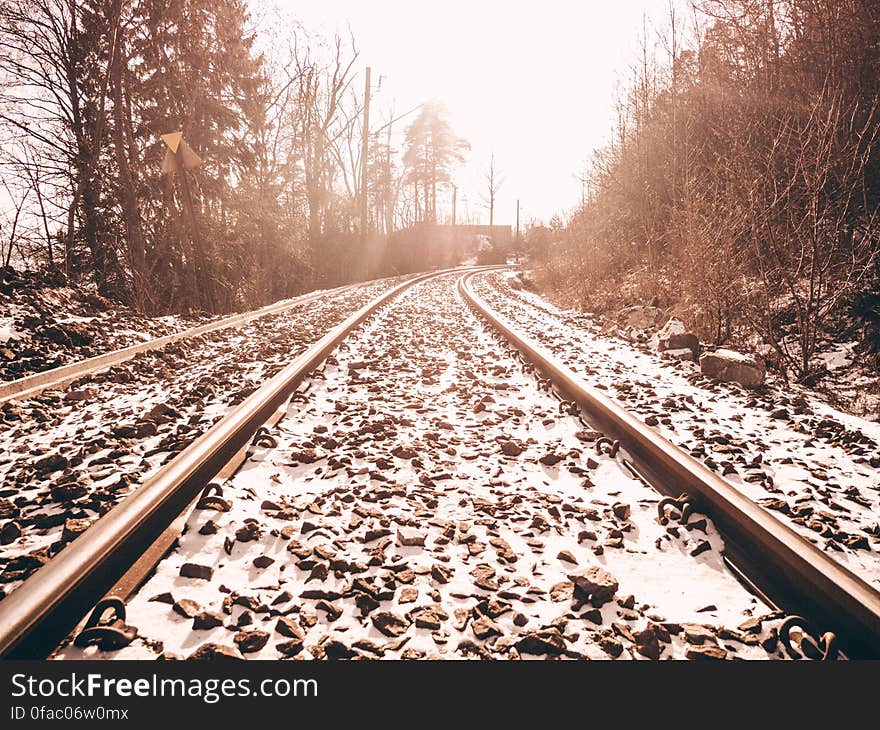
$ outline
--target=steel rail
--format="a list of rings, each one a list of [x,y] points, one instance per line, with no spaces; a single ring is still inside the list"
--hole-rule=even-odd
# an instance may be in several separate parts
[[[307,294],[247,312],[233,315],[182,331],[123,348],[10,381],[0,383],[0,405],[10,401],[33,397],[45,390],[64,386],[80,378],[103,370],[131,359],[141,353],[151,351],[181,340],[244,324],[259,318],[284,312],[301,305],[310,303],[319,299],[346,291],[355,285],[347,285],[331,289]]]
[[[83,534],[0,602],[0,657],[7,659],[32,659],[48,656],[76,625],[82,617],[152,544],[234,455],[246,445],[259,428],[312,370],[318,366],[353,330],[384,305],[415,284],[459,269],[417,275],[374,299],[331,330],[295,359],[100,519]]]
[[[609,397],[587,383],[541,345],[516,330],[515,326],[488,306],[472,287],[473,273],[462,277],[459,283],[459,293],[486,322],[517,349],[567,397],[578,404],[594,427],[619,442],[656,489],[675,495],[685,492],[696,507],[712,518],[728,542],[733,539],[732,556],[746,559],[749,573],[784,608],[807,616],[817,627],[834,632],[847,656],[851,658],[880,658],[880,593],[849,570],[832,559],[695,459],[655,432]]]

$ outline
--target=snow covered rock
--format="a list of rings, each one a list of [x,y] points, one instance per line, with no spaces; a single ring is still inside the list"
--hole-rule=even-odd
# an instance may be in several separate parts
[[[682,359],[690,359],[696,361],[700,353],[700,343],[698,338],[695,334],[688,332],[683,322],[679,319],[674,317],[669,319],[657,334],[657,349],[661,352],[669,352]],[[683,350],[689,351],[693,355],[689,358],[682,358]]]
[[[765,376],[765,367],[763,361],[755,355],[749,354],[743,354],[729,349],[719,349],[713,352],[704,353],[700,358],[700,365],[702,373],[707,376],[726,382],[736,382],[747,387],[753,387],[763,384]]]
[[[625,308],[618,313],[617,318],[621,326],[637,329],[647,329],[657,326],[663,316],[662,310],[653,306],[638,305]]]

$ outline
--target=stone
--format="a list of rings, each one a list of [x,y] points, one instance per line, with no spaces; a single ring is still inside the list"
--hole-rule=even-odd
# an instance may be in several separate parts
[[[575,584],[575,591],[590,600],[595,607],[599,607],[613,598],[619,586],[618,582],[611,572],[597,566],[591,566],[583,574],[569,575],[569,579]]]
[[[571,599],[573,594],[574,584],[570,581],[564,581],[554,585],[550,590],[550,597],[552,602],[563,602]]]
[[[448,583],[454,572],[450,567],[439,564],[434,564],[431,568],[431,577],[438,583],[444,584]]]
[[[374,614],[371,618],[372,622],[376,629],[386,636],[393,638],[399,637],[405,633],[409,627],[409,623],[406,619],[399,615],[391,612],[381,612]]]
[[[473,620],[471,624],[471,630],[478,639],[483,640],[495,635],[500,636],[502,632],[496,623],[489,616],[481,615]]]
[[[202,611],[201,606],[196,602],[189,599],[179,599],[172,607],[176,613],[186,618],[192,618]]]
[[[765,364],[757,355],[748,355],[726,349],[719,349],[712,352],[707,352],[700,356],[700,365],[702,373],[707,376],[725,382],[736,382],[746,387],[756,387],[762,384],[765,378]]]
[[[208,630],[223,625],[223,617],[215,612],[207,611],[202,611],[193,615],[193,621],[192,630]]]
[[[194,651],[187,659],[199,661],[212,660],[241,660],[244,658],[237,652],[233,648],[213,643],[206,643]]]
[[[501,444],[501,450],[504,455],[511,457],[516,457],[523,453],[524,449],[516,443],[512,441],[506,441]]]
[[[474,582],[476,586],[485,590],[493,591],[498,589],[498,583],[494,580],[495,571],[491,566],[484,564],[480,564],[469,573],[474,578]]]
[[[22,533],[20,526],[16,521],[10,521],[3,524],[0,528],[0,545],[6,545],[12,543],[20,537]]]
[[[705,643],[716,644],[715,635],[707,628],[698,624],[684,624],[683,627],[685,640],[690,644],[695,645],[701,645]]]
[[[285,656],[295,656],[301,652],[304,645],[302,640],[295,639],[289,641],[278,643],[275,647],[279,653]]]
[[[501,538],[491,538],[489,542],[496,550],[499,560],[508,563],[513,563],[517,561],[517,556],[508,543]]]
[[[563,550],[558,553],[557,558],[561,561],[576,565],[578,564],[578,562],[574,555],[569,551]]]
[[[58,454],[53,454],[40,459],[33,464],[34,470],[44,476],[57,471],[60,471],[68,467],[69,463],[68,459],[62,455]]]
[[[529,632],[516,642],[515,646],[520,653],[536,655],[559,655],[565,652],[566,646],[565,641],[557,628],[551,628],[539,631]]]
[[[205,566],[193,563],[186,563],[181,566],[179,574],[183,577],[201,580],[211,580],[213,573],[213,569],[209,566]]]
[[[642,655],[650,659],[659,660],[661,652],[659,637],[653,625],[649,625],[644,630],[634,633],[635,643],[637,651]]]
[[[624,327],[629,327],[635,329],[647,329],[657,326],[663,315],[662,311],[658,308],[653,306],[636,305],[625,308],[618,313],[617,318],[619,324]]]
[[[448,618],[448,615],[440,609],[433,607],[422,607],[415,610],[410,614],[417,628],[423,628],[433,630],[439,630],[444,620]]]
[[[270,635],[266,632],[258,630],[250,630],[248,631],[240,631],[234,636],[233,640],[239,648],[242,653],[252,653],[260,651],[266,644]]]
[[[287,616],[280,616],[274,630],[283,636],[299,640],[301,643],[305,638],[305,632],[297,621]]]
[[[323,647],[326,658],[332,660],[346,660],[358,656],[358,654],[342,642],[335,640],[329,640]]]
[[[399,604],[405,604],[414,602],[417,600],[419,593],[418,589],[410,587],[405,587],[401,589],[398,601]]]
[[[411,547],[423,547],[425,544],[425,533],[409,527],[400,527],[397,532],[397,541],[400,546]]]
[[[718,646],[714,645],[693,646],[689,646],[685,653],[686,658],[690,660],[713,660],[717,661],[727,659],[727,651]]]
[[[688,332],[683,322],[677,318],[670,318],[657,334],[657,348],[660,352],[688,350],[692,355],[691,359],[696,361],[700,354],[700,344],[699,339],[695,334]]]

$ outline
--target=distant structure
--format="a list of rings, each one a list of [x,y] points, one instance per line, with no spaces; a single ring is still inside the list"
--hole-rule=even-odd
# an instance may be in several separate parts
[[[413,272],[439,267],[451,267],[467,261],[479,259],[488,263],[492,250],[500,253],[509,250],[514,240],[512,227],[501,225],[462,225],[421,223],[398,231],[393,234],[386,253],[386,260],[394,270],[402,272]]]

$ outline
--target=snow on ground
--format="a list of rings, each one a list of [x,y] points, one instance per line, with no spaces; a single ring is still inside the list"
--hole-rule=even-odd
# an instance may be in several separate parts
[[[558,309],[537,294],[510,287],[511,274],[487,273],[476,278],[475,289],[490,305],[547,347],[590,383],[598,385],[662,434],[723,476],[732,484],[873,585],[880,588],[880,438],[880,425],[834,409],[808,390],[769,380],[765,387],[751,391],[734,384],[717,383],[701,376],[698,365],[662,357],[645,346],[604,335],[591,316],[580,312]]]
[[[19,274],[14,282],[0,282],[0,381],[13,380],[124,347],[181,331],[207,322],[215,318],[205,313],[195,313],[190,316],[177,315],[158,318],[145,317],[128,308],[98,296],[87,290],[47,286],[34,274]]]
[[[0,317],[0,344],[5,344],[11,340],[16,340],[24,336],[15,327],[15,322],[14,317]]]
[[[126,621],[140,633],[130,646],[115,653],[66,646],[59,658],[128,658],[242,656],[253,658],[464,658],[473,657],[666,658],[783,657],[775,635],[779,621],[735,580],[721,561],[722,540],[709,520],[699,517],[685,527],[661,527],[655,516],[659,495],[625,473],[614,459],[595,453],[595,435],[572,417],[560,414],[558,404],[489,334],[458,298],[454,277],[447,276],[415,286],[374,317],[338,350],[304,396],[293,401],[275,431],[277,448],[254,447],[244,467],[223,487],[230,511],[194,510],[176,549],[128,604]]]
[[[221,330],[173,343],[67,385],[63,391],[45,391],[33,399],[0,405],[0,599],[11,591],[152,472],[199,436],[231,407],[243,399],[329,329],[398,281],[383,280],[303,304],[283,313],[260,318],[239,327]]]

